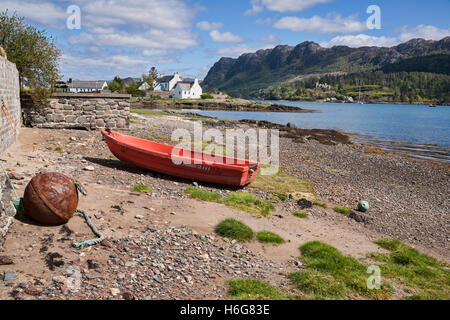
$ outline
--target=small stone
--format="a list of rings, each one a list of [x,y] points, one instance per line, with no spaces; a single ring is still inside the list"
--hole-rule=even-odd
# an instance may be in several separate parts
[[[24,291],[26,294],[34,296],[41,295],[43,291],[43,289],[42,288],[34,287],[29,287],[31,288],[26,288]]]
[[[4,271],[3,277],[3,281],[11,281],[16,279],[17,277],[15,273],[10,271]]]
[[[14,263],[12,259],[13,258],[11,258],[7,256],[0,256],[0,265],[10,265]]]
[[[55,276],[52,278],[53,282],[61,284],[65,284],[67,279],[65,278],[67,277],[61,276]]]
[[[144,216],[142,215],[136,215],[135,218],[138,219],[144,219]]]
[[[101,276],[100,275],[99,273],[94,271],[95,272],[89,272],[85,274],[86,278],[91,279],[89,280],[94,279],[95,279]]]
[[[10,179],[13,180],[23,180],[24,178],[24,176],[16,172],[9,172],[8,174]]]
[[[76,141],[78,139],[75,137],[70,137],[71,142],[72,141]]]
[[[86,171],[93,171],[96,169],[92,166],[87,166],[83,169]]]
[[[169,213],[172,215],[176,215],[176,213],[177,212],[173,211]]]
[[[113,296],[118,296],[116,295],[120,294],[120,289],[116,288],[111,288],[110,291]]]
[[[112,248],[113,247],[112,243],[108,240],[107,241],[106,239],[102,241],[101,244],[103,246],[108,248]]]

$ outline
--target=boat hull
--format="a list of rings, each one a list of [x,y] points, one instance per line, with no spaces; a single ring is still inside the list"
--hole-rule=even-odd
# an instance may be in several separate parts
[[[261,165],[261,163],[227,157],[215,157],[209,154],[183,149],[176,148],[172,146],[158,143],[120,134],[112,131],[102,130],[102,133],[109,148],[113,155],[123,162],[139,168],[186,179],[211,183],[238,186],[244,186],[252,182],[256,177]]]

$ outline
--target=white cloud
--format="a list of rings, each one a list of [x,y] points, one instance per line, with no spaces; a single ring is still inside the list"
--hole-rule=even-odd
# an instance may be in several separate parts
[[[402,32],[399,38],[402,42],[407,41],[414,38],[422,38],[428,40],[440,40],[445,37],[450,36],[450,28],[445,29],[441,29],[434,26],[422,24],[414,28],[410,29],[406,27],[401,28]]]
[[[245,14],[248,15],[260,13],[264,8],[264,7],[271,11],[284,12],[292,12],[301,11],[317,4],[326,3],[333,1],[334,0],[251,0],[252,8],[246,11]]]
[[[154,49],[153,48],[149,49],[143,50],[142,55],[146,57],[150,57],[161,56],[165,55],[167,52],[167,50],[165,49]]]
[[[233,57],[237,57],[245,53],[252,53],[257,51],[261,49],[267,49],[275,47],[272,45],[256,46],[238,45],[234,45],[236,46],[231,46],[222,48],[217,51],[218,54]]]
[[[287,29],[296,32],[328,33],[347,33],[360,32],[367,29],[366,23],[358,20],[355,15],[344,18],[338,15],[339,16],[323,18],[319,16],[314,16],[310,18],[301,18],[290,16],[282,18],[274,24],[274,28],[279,29]]]
[[[211,22],[205,21],[201,21],[196,24],[196,26],[197,28],[205,31],[211,31],[209,30],[219,29],[222,27],[222,23],[218,22]]]
[[[211,39],[215,42],[242,42],[244,39],[241,37],[234,35],[233,34],[229,32],[221,33],[217,30],[214,30],[210,32]]]
[[[28,1],[0,1],[0,12],[8,9],[11,14],[16,11],[19,16],[22,16],[33,22],[35,22],[42,25],[51,26],[58,28],[64,28],[66,25],[66,20],[68,16],[63,8],[57,6],[50,2],[46,2],[30,0]]]
[[[398,38],[382,37],[371,36],[364,34],[359,34],[357,35],[347,35],[334,37],[334,38],[327,42],[321,42],[320,45],[324,47],[343,46],[355,47],[370,46],[390,47],[398,44]]]
[[[364,34],[339,36],[335,37],[329,41],[322,42],[321,45],[325,47],[329,47],[341,45],[352,47],[372,46],[387,47],[391,47],[415,38],[422,38],[428,40],[440,40],[445,37],[450,35],[450,29],[442,29],[429,25],[420,25],[411,29],[405,27],[401,28],[401,33],[396,37],[387,37],[383,36],[377,37]]]
[[[274,44],[279,44],[281,42],[279,38],[275,35],[274,34],[270,34],[269,36],[261,38],[260,41],[265,43]]]

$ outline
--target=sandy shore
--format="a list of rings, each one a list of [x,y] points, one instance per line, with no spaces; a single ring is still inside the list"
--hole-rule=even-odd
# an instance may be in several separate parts
[[[299,207],[294,199],[275,204],[276,210],[269,218],[257,219],[248,214],[222,205],[189,199],[183,191],[193,183],[135,169],[113,158],[99,133],[70,130],[43,130],[23,128],[21,139],[3,157],[20,179],[13,181],[21,194],[29,180],[40,171],[57,171],[74,177],[88,189],[88,196],[81,198],[79,207],[88,211],[108,240],[105,244],[85,249],[73,249],[71,243],[94,237],[81,217],[76,215],[67,225],[69,232],[65,228],[39,226],[27,220],[16,220],[9,232],[2,254],[11,257],[15,264],[0,266],[0,274],[5,271],[13,272],[17,278],[8,282],[0,282],[0,298],[15,299],[227,299],[227,280],[232,278],[251,277],[262,279],[287,292],[295,292],[283,274],[302,268],[296,262],[299,245],[314,239],[331,244],[346,254],[363,261],[369,252],[385,252],[372,242],[382,237],[392,237],[405,241],[423,252],[449,262],[449,169],[407,159],[364,152],[363,147],[338,143],[330,146],[307,136],[295,142],[289,137],[282,137],[280,159],[284,171],[312,183],[316,197],[329,205],[327,209],[315,206],[306,210],[310,219],[299,219],[290,214]],[[214,232],[215,225],[228,216],[240,220],[257,231],[268,230],[280,235],[288,241],[280,246],[265,245],[255,242],[240,244],[218,237]],[[193,129],[193,122],[188,119],[171,116],[138,116],[127,133],[172,144],[170,137],[175,128]],[[337,204],[354,208],[360,199],[369,201],[372,209],[366,214],[360,214],[365,222],[361,223],[334,212],[331,208]],[[65,284],[68,266],[77,267],[81,275],[80,291],[72,292]],[[154,189],[153,195],[139,194],[130,191],[135,183],[146,184]],[[225,194],[234,189],[199,184],[202,188]],[[270,198],[272,193],[245,188],[259,197]],[[51,254],[64,263],[60,266],[52,266]],[[232,123],[245,129],[255,125],[246,123]],[[223,130],[232,124],[220,123],[214,127]],[[58,147],[62,148],[62,152],[53,151]],[[85,170],[90,165],[94,170]]]

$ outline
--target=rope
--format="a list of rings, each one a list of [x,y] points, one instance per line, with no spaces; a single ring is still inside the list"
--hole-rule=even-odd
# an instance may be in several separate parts
[[[99,238],[78,242],[79,243],[75,243],[72,245],[76,248],[81,248],[90,246],[98,244],[104,240],[105,238],[97,229],[93,224],[90,219],[87,213],[83,210],[77,209],[76,212],[83,214],[84,217],[87,223],[93,232]]]

